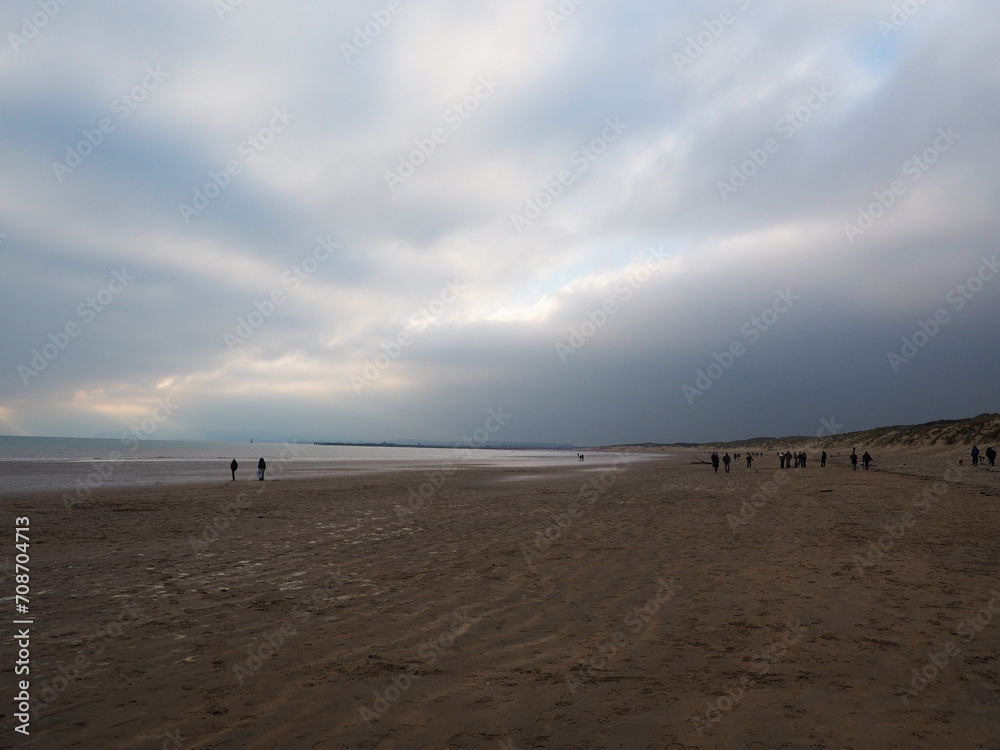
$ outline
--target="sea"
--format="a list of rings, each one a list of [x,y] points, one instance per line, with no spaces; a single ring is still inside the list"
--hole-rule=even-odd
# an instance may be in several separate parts
[[[265,480],[280,477],[304,478],[401,470],[430,471],[453,464],[460,466],[540,467],[569,466],[580,469],[576,451],[467,449],[461,448],[330,445],[295,443],[249,443],[32,437],[0,436],[0,496],[37,491],[75,492],[83,488],[101,486],[146,486],[160,484],[204,483],[231,479],[229,464],[234,458],[238,461],[237,480],[255,479],[258,460],[263,457],[267,465]],[[585,453],[587,469],[598,469],[615,461],[613,453]]]

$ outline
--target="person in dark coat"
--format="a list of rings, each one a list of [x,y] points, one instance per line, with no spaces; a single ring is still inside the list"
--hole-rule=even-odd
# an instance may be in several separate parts
[[[731,457],[727,451],[722,460],[724,464],[725,469],[725,473],[729,473],[730,469]]]
[[[851,463],[852,467],[852,471],[856,471],[857,469],[858,457],[856,451],[852,451],[850,458]]]
[[[865,470],[869,470],[873,459],[872,457],[866,450],[862,457],[862,462]]]
[[[995,465],[995,461],[997,454],[996,450],[990,444],[984,453],[991,467]]]
[[[751,469],[754,458],[754,457],[753,453],[748,453],[746,456],[747,469]]]
[[[719,467],[720,460],[716,451],[711,454],[711,463],[716,474]]]
[[[261,457],[258,463],[258,477],[259,481],[263,481],[265,472],[266,466],[265,460]]]
[[[824,450],[821,454],[821,467],[825,467],[827,458],[827,454]]]
[[[971,453],[973,466],[978,465],[979,461],[979,456],[980,452],[976,444],[973,448]]]
[[[235,473],[238,468],[238,464],[235,458],[231,462],[230,466],[233,482],[235,479]]]
[[[785,459],[784,455],[779,453],[780,466],[781,470],[785,468]]]

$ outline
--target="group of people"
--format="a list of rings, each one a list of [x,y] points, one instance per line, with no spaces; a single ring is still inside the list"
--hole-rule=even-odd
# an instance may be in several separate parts
[[[725,473],[730,473],[730,465],[733,460],[740,460],[742,453],[736,453],[731,457],[727,451],[721,459],[721,463],[724,465]],[[754,459],[762,454],[750,452],[745,455],[746,465],[746,469],[751,469]],[[720,465],[720,458],[717,452],[711,453],[711,462],[715,472],[717,473]]]
[[[995,460],[997,456],[996,450],[990,444],[983,454],[991,467],[995,465]],[[978,445],[974,445],[971,452],[972,459],[972,463],[974,466],[979,465],[981,460]]]
[[[790,468],[806,468],[807,454],[803,451],[793,454],[790,450],[783,453],[777,451],[781,469]],[[976,444],[972,449],[971,455],[973,467],[985,462],[994,467],[998,452],[990,445],[982,453]],[[869,470],[875,461],[867,449],[859,459],[856,448],[852,448],[850,459],[852,471],[857,471],[859,462],[864,470]],[[721,459],[726,473],[730,473],[730,463],[734,459],[739,461],[741,454],[736,452],[732,458],[727,451]],[[755,458],[760,457],[762,453],[745,453],[746,469],[751,469]],[[720,459],[718,452],[712,452],[711,457],[711,462],[714,469],[717,474],[720,464]],[[828,454],[824,450],[820,457],[820,466],[825,468]]]
[[[865,470],[869,470],[874,459],[866,450],[861,458],[862,465]],[[858,459],[855,448],[852,448],[852,452],[850,459],[852,467],[852,471],[857,471]]]
[[[805,450],[793,455],[790,451],[786,451],[784,454],[778,453],[780,464],[780,468],[792,468],[794,460],[794,468],[806,468],[807,455]],[[825,467],[826,463],[826,452],[824,451],[821,457],[821,466]]]
[[[792,468],[806,468],[808,456],[804,450],[794,454],[787,450],[783,453],[777,452],[781,469]],[[732,458],[727,451],[720,460],[719,452],[712,452],[711,461],[714,470],[717,474],[721,462],[724,467],[726,473],[730,473],[730,465],[732,460],[739,460],[741,454],[736,452]],[[874,462],[874,458],[866,450],[859,460],[863,469],[868,470]],[[995,450],[990,445],[984,454],[992,467],[997,455]],[[763,454],[750,452],[745,455],[747,470],[752,468],[754,459]],[[852,470],[857,471],[859,458],[856,452],[856,448],[852,448],[850,459]],[[820,456],[820,466],[825,468],[828,455],[824,449]],[[973,448],[973,465],[977,464],[979,460],[979,453],[978,448]]]
[[[266,463],[263,457],[260,457],[257,466],[258,481],[263,481],[266,468]],[[232,480],[235,481],[235,475],[239,465],[234,457],[230,465],[232,476]]]

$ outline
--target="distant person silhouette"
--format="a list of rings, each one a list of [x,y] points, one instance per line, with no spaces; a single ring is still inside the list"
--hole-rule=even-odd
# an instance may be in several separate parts
[[[980,452],[977,445],[973,446],[971,454],[972,458],[972,462],[973,466],[978,465]]]
[[[727,452],[722,459],[725,467],[725,473],[730,473],[730,468],[731,458],[728,452]]]
[[[785,468],[785,459],[784,455],[779,453],[780,466],[781,470]]]
[[[858,457],[855,450],[853,451],[850,457],[852,467],[852,471],[856,471],[857,469]]]
[[[997,454],[996,450],[990,444],[984,453],[991,467],[995,465],[995,461]]]
[[[805,451],[801,452],[799,457],[801,469],[806,467],[807,455]]]
[[[719,467],[720,460],[718,454],[714,451],[711,456],[711,463],[716,474]]]
[[[752,453],[748,453],[746,457],[747,469],[751,469],[754,458]]]
[[[233,481],[235,481],[235,474],[238,468],[238,464],[235,458],[231,461],[230,467]]]
[[[791,452],[787,451],[785,455],[785,468],[792,468],[792,464],[793,456]]]
[[[827,454],[824,450],[821,455],[821,467],[825,467],[827,458]]]
[[[265,461],[262,456],[259,460],[257,467],[258,469],[258,477],[259,481],[263,481],[266,467]]]
[[[872,457],[866,450],[862,457],[862,462],[865,470],[869,470],[873,459]]]

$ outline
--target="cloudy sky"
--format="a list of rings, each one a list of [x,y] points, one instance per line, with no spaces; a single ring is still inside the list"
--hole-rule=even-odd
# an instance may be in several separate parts
[[[690,441],[856,429],[996,412],[1000,386],[998,253],[1000,60],[994,47],[1000,9],[985,0],[944,2],[719,0],[706,3],[409,0],[339,3],[203,0],[142,3],[11,0],[0,9],[0,258],[0,434],[86,436],[116,434],[169,407],[155,437],[205,439],[455,440],[486,424],[490,408],[504,417],[494,439],[589,444]]]

